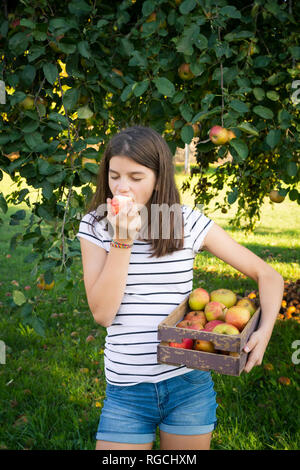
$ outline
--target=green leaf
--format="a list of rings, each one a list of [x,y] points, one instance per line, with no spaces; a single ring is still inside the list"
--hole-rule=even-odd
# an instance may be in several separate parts
[[[147,0],[142,3],[142,11],[143,15],[147,17],[148,16],[155,10],[155,3],[151,0]]]
[[[20,78],[26,86],[31,86],[35,78],[36,74],[36,70],[34,66],[30,65],[26,65],[22,71],[20,75]]]
[[[288,163],[287,168],[287,172],[289,176],[293,177],[297,175],[298,170],[297,163],[293,161],[292,161]]]
[[[154,78],[153,80],[156,86],[158,91],[163,95],[170,97],[172,97],[175,93],[175,88],[172,82],[170,82],[167,78],[163,77],[157,77],[159,78]]]
[[[93,112],[89,107],[90,106],[86,105],[82,107],[81,107],[77,110],[77,114],[79,119],[88,119],[92,117],[94,113]]]
[[[298,198],[300,194],[297,190],[298,189],[291,189],[289,192],[289,197],[291,201],[296,201]]]
[[[176,44],[176,50],[180,53],[187,55],[192,55],[194,50],[193,47],[194,43],[199,49],[203,41],[203,35],[200,35],[200,28],[197,24],[192,24],[192,25],[184,29],[183,35],[179,38]],[[204,40],[207,46],[207,40],[204,36]]]
[[[227,16],[231,18],[241,19],[241,15],[240,11],[237,10],[235,6],[227,5],[229,6],[223,6],[225,7],[221,8],[220,13],[222,15]]]
[[[266,143],[273,149],[280,141],[281,137],[281,133],[279,129],[272,129],[268,134],[266,138]]]
[[[229,194],[228,192],[227,199],[229,204],[231,205],[237,200],[238,194],[238,190],[236,186]]]
[[[243,102],[239,100],[235,99],[231,101],[229,106],[234,110],[241,114],[248,112],[249,110],[248,106]]]
[[[13,290],[13,294],[12,297],[15,304],[19,306],[23,305],[26,301],[26,298],[23,292],[17,290]]]
[[[253,108],[253,112],[255,113],[264,119],[272,119],[274,116],[273,111],[268,108],[261,106],[258,105]]]
[[[82,41],[77,44],[78,49],[79,53],[84,57],[88,59],[91,57],[91,53],[88,42],[86,41]]]
[[[243,122],[237,126],[237,128],[246,133],[251,135],[258,136],[259,136],[259,133],[256,128],[249,123],[247,122]]]
[[[230,146],[233,147],[242,160],[244,160],[247,158],[248,154],[248,147],[244,141],[240,139],[236,138],[234,139],[232,139],[229,143]]]
[[[191,107],[186,103],[181,105],[180,105],[179,109],[182,117],[186,120],[184,121],[190,122],[192,118],[193,114],[193,111]]]
[[[194,136],[194,132],[192,126],[188,125],[185,125],[181,130],[181,137],[184,143],[189,144],[192,140]]]
[[[179,10],[181,14],[186,15],[192,11],[195,7],[197,3],[196,0],[184,0],[180,5]]]
[[[1,210],[5,213],[7,213],[8,208],[6,200],[4,196],[3,197],[3,193],[0,193],[0,206]]]
[[[142,95],[148,89],[149,83],[149,79],[142,80],[144,81],[134,83],[133,87],[132,85],[132,90],[135,96],[138,97]]]
[[[44,64],[43,68],[44,74],[48,82],[53,85],[56,80],[58,76],[58,70],[56,65],[49,63],[45,64]]]
[[[258,101],[262,101],[263,100],[265,96],[265,92],[262,88],[258,87],[254,87],[256,88],[253,88],[253,93],[255,97]]]
[[[131,96],[132,94],[132,90],[133,84],[128,84],[124,89],[120,97],[123,102],[127,101]]]
[[[34,121],[36,120],[27,119],[29,120],[25,121],[24,125],[21,126],[23,132],[26,133],[31,133],[37,130],[39,126],[39,121]]]
[[[278,101],[280,97],[278,93],[275,91],[268,91],[266,94],[267,98],[273,101]]]
[[[72,110],[75,106],[76,105],[79,98],[79,90],[76,88],[71,88],[66,91],[63,96],[63,102],[66,109],[68,111]]]

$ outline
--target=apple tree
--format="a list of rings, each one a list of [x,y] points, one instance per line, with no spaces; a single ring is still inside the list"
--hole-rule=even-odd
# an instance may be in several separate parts
[[[25,231],[15,233],[11,240],[11,250],[18,244],[31,245],[33,249],[24,261],[33,265],[32,276],[38,276],[41,290],[53,285],[55,271],[65,272],[66,288],[74,286],[70,270],[74,258],[80,255],[79,241],[74,238],[79,222],[95,189],[96,177],[103,150],[110,137],[121,128],[138,123],[152,127],[164,136],[173,154],[197,137],[196,156],[197,170],[183,185],[183,190],[189,189],[192,177],[197,179],[193,190],[195,203],[207,205],[226,185],[227,195],[221,206],[217,202],[214,207],[224,212],[237,201],[237,211],[231,224],[251,232],[260,218],[260,208],[265,196],[275,199],[287,197],[299,205],[299,154],[300,52],[298,31],[300,6],[296,0],[255,0],[247,4],[240,0],[126,0],[115,2],[104,0],[73,0],[66,2],[24,0],[20,2],[3,1],[0,12],[0,180],[6,172],[16,184],[8,195],[0,194],[0,205],[3,212],[7,212],[8,205],[26,204],[31,215]],[[11,307],[20,308],[22,319],[42,331],[42,324],[35,314],[36,301],[18,292],[11,301]],[[25,210],[17,210],[10,216],[10,225],[18,225],[26,216]],[[229,156],[211,175],[208,171],[210,164]],[[39,196],[35,204],[30,202],[30,191],[37,191]],[[221,126],[223,141],[218,131],[213,139],[211,130]],[[21,180],[25,180],[29,188],[19,189]]]

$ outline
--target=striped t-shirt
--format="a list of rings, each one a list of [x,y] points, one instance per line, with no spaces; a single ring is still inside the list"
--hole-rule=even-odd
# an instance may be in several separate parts
[[[197,209],[193,209],[186,205],[181,205],[184,219],[184,248],[159,258],[149,258],[151,244],[144,241],[135,240],[132,248],[125,291],[118,311],[111,325],[107,329],[107,334],[105,342],[104,361],[106,379],[110,384],[119,386],[126,385],[134,385],[141,382],[150,382],[155,383],[193,370],[184,366],[177,366],[157,363],[157,347],[160,342],[157,337],[157,325],[170,314],[189,294],[193,288],[193,267],[195,254],[200,251],[207,233],[212,226],[214,222]],[[85,214],[81,220],[77,237],[82,237],[103,248],[109,253],[111,239],[109,232],[105,230],[107,220],[105,218],[95,224],[96,237],[91,229],[92,214]]]

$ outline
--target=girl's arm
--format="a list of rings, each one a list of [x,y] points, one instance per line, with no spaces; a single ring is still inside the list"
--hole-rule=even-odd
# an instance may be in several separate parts
[[[238,243],[227,234],[218,224],[215,223],[206,235],[202,249],[211,253],[258,283],[261,312],[261,319],[257,330],[253,333],[244,349],[246,352],[250,352],[244,371],[249,372],[253,366],[261,364],[263,356],[271,336],[274,325],[281,306],[284,288],[284,280],[282,276],[268,264],[252,252]]]

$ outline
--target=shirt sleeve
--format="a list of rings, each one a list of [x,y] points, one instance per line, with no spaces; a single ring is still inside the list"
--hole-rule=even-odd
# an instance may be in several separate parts
[[[204,244],[205,238],[207,234],[213,225],[214,221],[208,217],[203,214],[199,209],[194,209],[190,215],[189,220],[189,228],[192,239],[192,243],[193,251],[195,254],[200,252]]]
[[[84,215],[80,222],[79,229],[76,235],[77,238],[83,238],[105,249],[103,241],[103,236],[101,232],[100,224],[96,221],[95,222],[94,219],[93,215],[90,213]],[[93,221],[94,221],[94,225],[92,228],[92,226]]]

